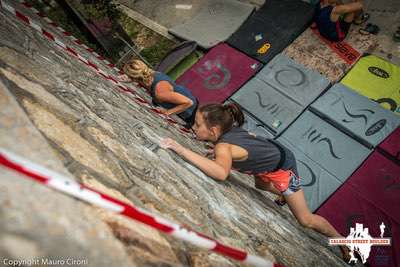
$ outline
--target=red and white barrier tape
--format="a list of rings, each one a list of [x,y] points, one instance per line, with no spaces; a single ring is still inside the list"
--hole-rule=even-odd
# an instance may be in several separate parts
[[[184,228],[177,224],[137,207],[129,205],[114,198],[78,183],[71,179],[21,157],[4,149],[0,148],[0,165],[13,170],[30,178],[35,181],[57,190],[105,209],[119,213],[179,239],[186,241],[201,248],[209,250],[242,262],[256,266],[269,267],[283,267],[282,265],[274,263],[260,257],[248,254],[247,252],[230,247],[204,235]]]
[[[49,24],[59,31],[64,35],[69,37],[76,44],[80,46],[87,51],[92,54],[99,60],[104,62],[108,67],[117,72],[120,74],[123,74],[123,71],[119,69],[112,63],[107,60],[104,56],[100,55],[97,53],[91,48],[87,46],[80,40],[72,35],[72,34],[61,27],[56,23],[35,8],[29,3],[28,3],[24,0],[18,0],[21,4],[30,9],[36,14]]]
[[[0,0],[0,4],[4,9],[8,11],[27,24],[37,31],[41,33],[49,40],[54,42],[65,51],[70,55],[76,58],[91,68],[99,75],[105,79],[110,81],[114,83],[120,89],[125,92],[133,93],[134,97],[134,101],[147,107],[154,113],[159,115],[171,125],[175,125],[180,132],[186,134],[190,134],[191,131],[179,125],[177,121],[166,115],[160,112],[149,104],[146,100],[141,97],[132,89],[123,85],[115,78],[101,70],[97,65],[78,53],[75,49],[67,45],[55,35],[48,31],[43,28],[40,22],[36,21],[17,10],[12,6],[7,3],[3,0]],[[29,6],[35,13],[39,14],[40,12],[35,9],[28,4],[23,1],[21,1],[25,6]],[[49,23],[58,28],[62,29],[61,27],[55,26],[56,24],[46,17],[42,15],[40,16],[47,19]],[[95,57],[98,54],[94,52]],[[69,33],[64,35],[70,35]]]

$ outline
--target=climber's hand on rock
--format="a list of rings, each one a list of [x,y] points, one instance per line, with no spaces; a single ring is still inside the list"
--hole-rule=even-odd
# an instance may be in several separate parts
[[[130,83],[134,82],[125,74],[120,74],[122,75],[118,75],[116,78],[119,82]]]
[[[169,115],[165,113],[167,113],[167,110],[159,107],[158,107],[154,109],[156,110],[156,112],[160,114]]]
[[[164,115],[170,116],[174,114],[174,113],[169,110],[164,109],[163,112]]]
[[[215,150],[213,149],[207,149],[205,153],[205,156],[208,158],[214,159],[215,157]]]
[[[160,145],[162,148],[166,149],[170,149],[174,151],[179,154],[182,152],[183,148],[183,147],[174,140],[170,138],[165,138],[161,140]]]
[[[212,143],[208,142],[204,144],[204,147],[207,149],[214,149],[215,147],[216,146]]]
[[[161,108],[157,108],[165,115],[170,116],[171,115],[169,111],[169,110]]]

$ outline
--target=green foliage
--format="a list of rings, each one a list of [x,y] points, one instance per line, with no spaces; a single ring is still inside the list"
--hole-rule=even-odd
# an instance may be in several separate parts
[[[100,19],[108,16],[112,22],[119,22],[132,40],[136,43],[141,43],[141,47],[145,47],[140,53],[148,62],[154,66],[156,66],[166,54],[174,45],[173,42],[161,36],[140,24],[119,11],[116,4],[113,3],[112,0],[66,0],[72,5],[87,19]],[[100,54],[106,55],[106,53],[102,48],[95,44],[91,43],[78,27],[72,22],[68,18],[63,9],[58,6],[53,7],[46,5],[43,1],[35,0],[26,0],[36,8],[44,13],[50,18],[66,30],[72,33],[72,35],[79,39]],[[140,42],[137,38],[141,39]]]
[[[95,44],[91,43],[81,31],[74,23],[70,21],[65,13],[62,9],[57,6],[53,7],[46,4],[42,1],[34,0],[28,0],[27,2],[34,6],[37,9],[44,13],[48,17],[52,20],[58,24],[67,31],[72,33],[72,35],[79,39],[89,47],[95,50],[100,54],[104,54],[103,49]]]
[[[85,15],[93,19],[99,19],[107,17],[112,21],[117,21],[120,17],[120,12],[117,7],[119,7],[111,0],[88,0],[84,1],[80,1],[84,3],[79,6],[83,7]]]
[[[159,64],[162,59],[172,47],[174,44],[173,42],[165,38],[161,38],[158,43],[150,47],[146,48],[141,51],[141,55],[152,65],[155,66]]]
[[[122,13],[119,22],[124,29],[127,33],[130,38],[139,46],[144,47],[140,53],[151,65],[156,66],[173,46],[175,45],[175,43],[151,30]]]
[[[119,21],[121,25],[128,35],[129,36],[133,39],[135,39],[140,31],[140,27],[139,23],[138,23],[123,13],[120,16]]]

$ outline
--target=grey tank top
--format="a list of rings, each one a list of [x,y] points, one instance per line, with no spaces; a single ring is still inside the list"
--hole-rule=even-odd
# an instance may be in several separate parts
[[[244,161],[232,161],[232,167],[240,172],[244,172],[252,174],[256,174],[273,171],[277,168],[280,162],[281,158],[281,151],[275,143],[271,140],[267,139],[263,137],[257,136],[250,134],[245,130],[239,127],[233,127],[231,130],[224,134],[220,137],[217,143],[227,143],[239,146],[248,151],[248,159]]]

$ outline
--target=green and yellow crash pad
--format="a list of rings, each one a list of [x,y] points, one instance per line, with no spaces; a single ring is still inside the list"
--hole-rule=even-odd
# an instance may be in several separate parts
[[[194,51],[184,59],[177,65],[167,73],[173,80],[176,80],[178,78],[187,70],[199,60],[203,55],[204,54],[198,51]]]
[[[341,83],[376,102],[380,103],[383,107],[392,111],[399,115],[400,115],[400,66],[395,65],[379,57],[373,55],[369,55],[360,58],[360,59],[342,80]]]

